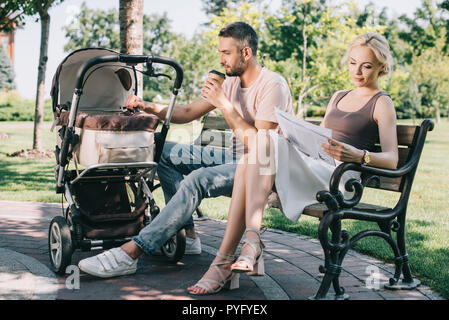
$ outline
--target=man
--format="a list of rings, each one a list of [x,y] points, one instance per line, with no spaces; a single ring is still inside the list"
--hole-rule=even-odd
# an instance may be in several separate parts
[[[237,164],[236,160],[248,149],[260,129],[277,129],[277,122],[274,112],[275,107],[291,113],[291,96],[287,83],[281,76],[262,67],[257,60],[258,37],[252,27],[243,22],[236,22],[228,25],[220,31],[218,49],[220,53],[220,64],[224,67],[227,77],[222,86],[217,80],[208,77],[201,91],[202,97],[188,105],[174,107],[172,123],[187,123],[199,118],[216,108],[220,110],[229,126],[234,132],[232,151],[221,151],[197,146],[166,143],[158,168],[158,175],[166,198],[167,204],[160,214],[131,241],[123,245],[79,262],[80,269],[87,273],[104,278],[135,273],[137,266],[137,258],[143,253],[150,253],[158,249],[190,220],[186,233],[187,237],[199,240],[187,240],[191,243],[200,241],[194,232],[192,214],[204,198],[231,194]],[[161,118],[165,118],[168,107],[144,101],[132,95],[127,102],[127,107],[132,108],[139,107],[146,112],[154,114]]]

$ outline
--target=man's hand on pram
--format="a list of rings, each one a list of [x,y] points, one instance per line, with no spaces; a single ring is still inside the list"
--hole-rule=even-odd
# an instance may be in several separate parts
[[[126,109],[131,112],[136,112],[145,111],[145,101],[138,97],[134,95],[130,95],[127,100],[125,104]]]
[[[160,119],[164,119],[166,114],[167,109],[166,105],[157,104],[152,102],[145,101],[137,96],[130,94],[125,103],[125,107],[129,113],[133,113],[143,111],[150,114],[154,115],[160,118]]]

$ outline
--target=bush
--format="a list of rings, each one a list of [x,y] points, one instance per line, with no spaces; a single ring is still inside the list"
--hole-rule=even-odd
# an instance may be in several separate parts
[[[0,45],[0,89],[13,90],[15,89],[15,80],[14,82],[15,76],[14,69],[10,59],[7,55],[6,53]]]
[[[17,92],[10,92],[0,91],[0,121],[34,121],[35,107],[35,101],[23,99]],[[53,121],[53,115],[51,105],[51,100],[46,100],[44,107],[44,121]]]
[[[326,107],[316,106],[307,106],[307,117],[324,117],[326,111]]]

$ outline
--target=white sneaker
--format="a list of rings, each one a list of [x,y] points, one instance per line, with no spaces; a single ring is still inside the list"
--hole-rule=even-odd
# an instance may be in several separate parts
[[[119,276],[133,274],[136,272],[138,259],[133,259],[122,249],[119,247],[104,252],[98,255],[88,258],[82,260],[78,263],[78,267],[83,271],[91,275],[103,278],[106,278]]]
[[[197,235],[196,238],[194,238],[186,237],[186,244],[185,253],[183,254],[190,255],[197,255],[201,254],[201,242],[199,237]]]

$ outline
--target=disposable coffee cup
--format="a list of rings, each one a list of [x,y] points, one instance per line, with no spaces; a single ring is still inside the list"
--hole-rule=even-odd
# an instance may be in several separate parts
[[[226,75],[220,72],[215,70],[211,70],[210,72],[209,70],[209,77],[213,79],[216,79],[220,84],[221,85],[225,79]]]

